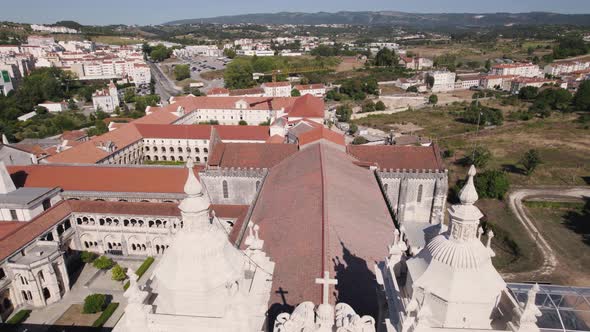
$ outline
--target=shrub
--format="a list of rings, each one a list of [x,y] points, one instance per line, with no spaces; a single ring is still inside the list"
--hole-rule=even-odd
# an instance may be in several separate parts
[[[471,153],[470,153],[464,158],[463,163],[466,165],[473,165],[478,168],[484,168],[491,159],[492,155],[490,151],[486,148],[479,146]]]
[[[350,123],[349,129],[349,133],[351,134],[355,134],[358,130],[358,126],[356,124],[352,123],[351,125]]]
[[[120,303],[112,302],[106,308],[93,324],[92,326],[95,327],[102,327],[108,320],[116,310],[118,308],[119,304]]]
[[[31,310],[21,310],[19,311],[9,319],[5,322],[8,324],[19,324],[25,321],[29,316],[31,312]]]
[[[352,143],[354,145],[360,145],[365,144],[369,142],[365,137],[361,136],[356,136],[358,137],[355,137]]]
[[[510,186],[509,180],[505,172],[497,170],[488,170],[477,174],[474,180],[474,183],[477,190],[478,194],[481,198],[488,198],[503,199],[505,195],[508,191]]]
[[[174,69],[174,74],[177,81],[180,81],[185,79],[190,78],[190,69],[188,64],[186,65],[176,65]]]
[[[83,263],[92,263],[96,259],[97,255],[94,253],[86,251],[83,251],[80,256]]]
[[[122,281],[126,279],[127,277],[126,273],[126,269],[121,267],[120,265],[116,264],[113,268],[111,272],[112,272],[112,279],[116,281]]]
[[[376,110],[376,106],[374,102],[370,100],[367,100],[362,106],[362,112],[373,112]]]
[[[534,171],[542,162],[542,161],[539,154],[537,150],[533,149],[531,149],[524,154],[520,161],[520,162],[523,166],[527,175],[531,175]]]
[[[111,269],[114,265],[114,264],[113,260],[105,256],[102,256],[93,261],[93,266],[98,269],[105,270]]]
[[[244,120],[240,120],[239,123],[240,126],[246,126],[249,124]]]
[[[105,306],[106,302],[106,296],[103,294],[91,294],[86,297],[84,301],[83,309],[83,313],[87,314],[91,314],[99,312],[103,310]]]
[[[291,92],[291,96],[293,97],[297,97],[301,96],[301,94],[299,90],[297,89],[293,89]]]
[[[438,102],[438,96],[434,94],[430,96],[428,100],[429,104],[436,105]]]
[[[416,86],[411,86],[407,88],[406,91],[406,92],[411,93],[417,93],[418,91],[418,87]]]
[[[386,109],[386,107],[384,103],[382,102],[384,101],[378,101],[375,105],[375,109],[378,111],[382,111]]]

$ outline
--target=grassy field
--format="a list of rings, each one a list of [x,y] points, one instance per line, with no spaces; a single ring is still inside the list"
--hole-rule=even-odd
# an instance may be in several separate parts
[[[584,202],[539,202],[531,201],[525,203],[529,214],[535,222],[538,229],[543,231],[546,239],[554,250],[559,262],[556,270],[552,278],[554,283],[582,286],[590,286],[590,216],[583,214]]]
[[[514,273],[532,270],[538,266],[542,261],[541,253],[522,225],[511,212],[506,203],[500,200],[486,199],[482,199],[477,202],[477,205],[484,214],[483,224],[486,228],[490,227],[493,229],[495,236],[492,241],[492,248],[496,255],[492,260],[495,267],[502,273]],[[487,240],[484,235],[484,243]]]
[[[458,121],[460,107],[456,105],[445,107],[402,112],[396,114],[371,116],[357,120],[356,124],[388,131],[399,128],[410,123],[423,130],[417,130],[415,134],[429,137],[435,141],[444,149],[451,149],[455,155],[445,161],[451,173],[450,183],[454,184],[456,180],[464,175],[466,170],[460,162],[476,145],[488,148],[492,153],[493,157],[486,168],[505,169],[509,171],[509,177],[513,185],[586,185],[590,174],[590,130],[576,122],[578,115],[554,113],[550,118],[511,122],[505,120],[503,125],[496,128],[481,129],[476,139],[475,134],[476,126]],[[531,176],[525,176],[519,161],[524,153],[530,149],[538,149],[543,163]]]
[[[113,45],[127,45],[144,43],[145,41],[144,39],[138,38],[127,37],[115,36],[92,36],[91,40],[98,43],[101,43]]]

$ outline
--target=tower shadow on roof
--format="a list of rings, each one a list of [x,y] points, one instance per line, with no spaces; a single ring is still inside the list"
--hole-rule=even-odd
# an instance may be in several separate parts
[[[336,298],[338,303],[348,303],[360,316],[367,315],[374,317],[378,317],[378,310],[377,285],[375,273],[369,269],[365,260],[356,256],[341,242],[343,253],[343,258],[337,257],[333,259],[334,268],[338,282],[336,286],[337,294]]]

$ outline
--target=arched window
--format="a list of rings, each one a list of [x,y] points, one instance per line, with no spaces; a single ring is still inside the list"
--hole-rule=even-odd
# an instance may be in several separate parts
[[[183,152],[183,151],[182,147],[178,147],[178,152]]]
[[[191,148],[189,147],[187,147],[186,150],[186,152],[190,153],[191,152]]]
[[[43,271],[40,270],[38,273],[39,280],[42,282],[44,282],[45,281]]]
[[[195,152],[198,153],[200,152],[199,148],[195,148]]]
[[[417,202],[420,203],[421,203],[422,199],[423,191],[423,185],[421,185],[423,184],[419,185],[418,189]]]
[[[155,152],[157,152],[157,148],[155,145],[152,150]]]
[[[170,159],[171,161],[175,161],[175,157],[173,156],[171,156]]]
[[[179,155],[178,160],[182,162],[183,161],[183,157],[181,155],[180,157]]]
[[[200,159],[201,158],[197,157],[195,158],[197,163],[200,163]]]
[[[208,153],[208,149],[206,148],[204,148],[203,151],[204,153]]]
[[[169,150],[170,152],[174,152],[174,148],[172,147],[170,147]]]
[[[223,196],[224,198],[228,198],[229,196],[228,188],[228,184],[226,180],[223,180],[222,185],[223,192]]]

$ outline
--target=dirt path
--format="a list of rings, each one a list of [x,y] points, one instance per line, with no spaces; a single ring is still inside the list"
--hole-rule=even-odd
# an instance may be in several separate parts
[[[527,214],[522,202],[528,198],[551,198],[555,197],[560,198],[577,198],[590,197],[590,188],[580,187],[560,188],[524,188],[515,190],[510,193],[508,198],[509,206],[516,217],[522,224],[539,247],[543,256],[543,262],[538,269],[531,271],[519,273],[503,274],[504,278],[512,280],[525,280],[529,281],[542,279],[550,275],[554,272],[559,261],[555,252]]]

